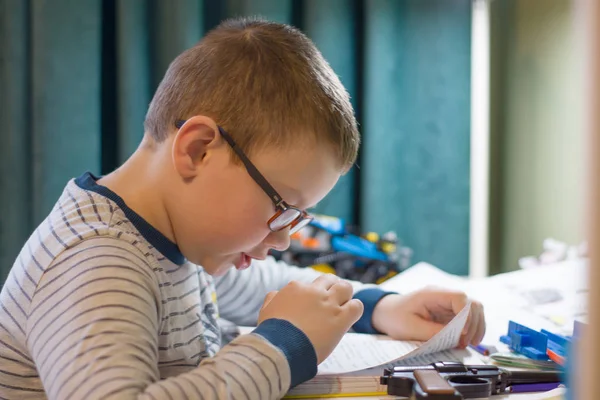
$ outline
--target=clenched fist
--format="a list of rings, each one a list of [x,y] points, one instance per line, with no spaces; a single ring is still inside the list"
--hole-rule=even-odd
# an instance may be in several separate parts
[[[353,293],[352,286],[347,282],[331,274],[327,274],[319,277],[309,284],[293,281],[277,292],[270,292],[267,296],[259,314],[258,323],[273,318],[287,320],[306,334],[314,347],[319,364],[330,355],[348,329],[361,317],[363,311],[363,303],[356,299],[352,299]]]

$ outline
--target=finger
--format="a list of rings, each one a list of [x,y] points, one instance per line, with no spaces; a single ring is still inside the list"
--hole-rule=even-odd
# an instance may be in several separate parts
[[[347,320],[348,327],[350,327],[359,320],[362,315],[364,311],[364,304],[360,300],[356,299],[351,299],[345,303],[342,307],[342,313]]]
[[[466,294],[461,292],[451,292],[450,294],[450,298],[452,311],[456,314],[457,314],[466,306],[468,302],[468,298]]]
[[[469,312],[469,314],[466,321],[462,331],[461,334],[461,336],[463,336],[467,334],[472,321],[472,312]]]
[[[485,315],[483,307],[481,304],[477,304],[477,305],[479,309],[479,317],[477,325],[477,329],[471,344],[477,345],[482,342],[484,335],[485,337],[486,328]]]
[[[480,316],[480,311],[476,304],[471,304],[470,316],[471,316],[469,325],[468,326],[468,330],[466,334],[461,337],[461,343],[462,347],[466,347],[471,342],[477,331],[477,327]]]
[[[340,281],[340,278],[332,274],[323,274],[314,280],[312,284],[313,285],[317,286],[326,290],[328,290],[335,284]]]
[[[267,307],[274,297],[277,295],[278,291],[271,291],[266,295],[260,310],[259,309],[259,314],[257,322],[259,324],[263,322],[265,318],[267,318],[264,314],[263,310]]]
[[[446,323],[453,319],[466,306],[469,301],[468,297],[464,292],[443,290],[428,290],[423,292],[425,296],[424,301],[430,304],[428,307],[431,311],[432,315],[437,322],[442,323]],[[471,313],[470,312],[463,328],[462,334],[466,334],[472,318]]]
[[[467,304],[469,300],[467,296],[464,292],[448,292],[449,296],[448,300],[450,301],[450,306],[454,315],[457,315]],[[462,334],[465,335],[468,333],[469,329],[472,324],[473,318],[473,314],[472,310],[468,310],[470,311],[462,331]]]
[[[408,340],[425,341],[430,339],[440,331],[446,325],[443,324],[423,319],[419,319],[414,322],[412,330],[414,335]]]
[[[272,291],[266,294],[262,307],[263,308],[267,307],[268,305],[275,296],[277,295],[278,291]]]
[[[339,279],[329,290],[330,295],[338,305],[343,305],[347,302],[352,299],[353,294],[353,290],[352,286],[349,282]]]
[[[451,319],[459,313],[466,306],[469,301],[469,299],[465,293],[461,292],[445,292],[446,297],[446,301],[450,303],[448,309],[452,310],[452,314],[454,314]],[[467,315],[467,319],[461,333],[463,336],[467,334],[472,323],[473,319],[473,314],[472,310],[469,310],[469,315]]]

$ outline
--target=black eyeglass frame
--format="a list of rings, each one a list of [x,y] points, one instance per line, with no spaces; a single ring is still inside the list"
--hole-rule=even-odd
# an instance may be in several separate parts
[[[271,200],[275,207],[276,213],[268,220],[267,225],[271,231],[279,231],[284,229],[289,226],[291,235],[309,223],[313,218],[307,212],[287,203],[282,198],[272,185],[266,179],[258,170],[225,129],[217,125],[218,130],[221,135],[240,159],[244,165],[249,175],[261,188]],[[277,229],[272,229],[272,223],[285,212],[295,210],[299,215],[287,224]],[[185,124],[186,120],[178,120],[175,125],[179,130]]]

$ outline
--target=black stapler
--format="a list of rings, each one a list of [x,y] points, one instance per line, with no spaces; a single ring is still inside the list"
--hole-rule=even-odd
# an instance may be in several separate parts
[[[416,366],[400,366],[393,369],[386,369],[380,380],[382,385],[387,385],[387,393],[391,395],[408,397],[416,400],[460,400],[470,398],[483,398],[498,394],[503,394],[521,386],[537,387],[542,390],[557,386],[562,381],[559,372],[547,371],[511,371],[491,365],[465,365],[459,362],[437,362],[428,365]]]

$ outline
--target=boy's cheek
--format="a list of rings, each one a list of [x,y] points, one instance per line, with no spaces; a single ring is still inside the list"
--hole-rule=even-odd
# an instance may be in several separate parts
[[[218,229],[222,236],[218,237],[213,237],[213,241],[219,244],[213,248],[229,249],[227,253],[232,254],[239,252],[248,252],[260,246],[270,232],[266,221],[256,218],[256,216],[243,215],[236,218],[235,216],[229,214],[229,218],[225,221],[220,222],[228,224]]]
[[[264,245],[265,240],[268,236],[270,232],[265,222],[261,223],[263,224],[246,225],[244,229],[238,231],[236,235],[240,243],[241,251],[248,252],[253,252],[257,251],[260,252],[260,250]]]

